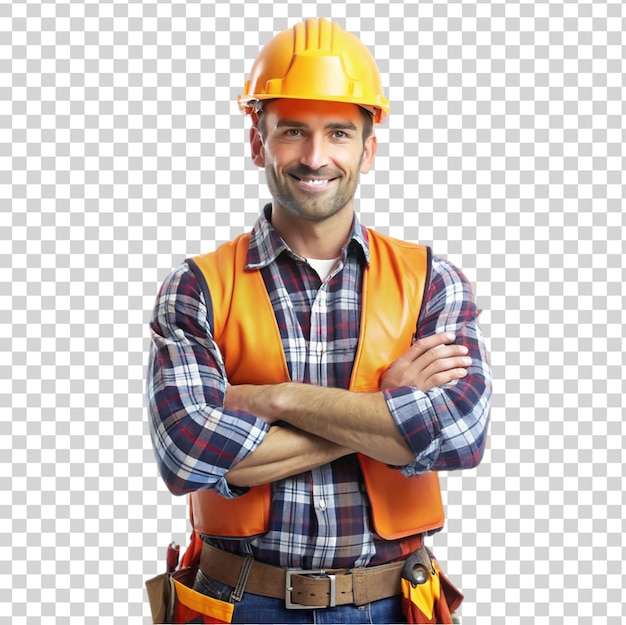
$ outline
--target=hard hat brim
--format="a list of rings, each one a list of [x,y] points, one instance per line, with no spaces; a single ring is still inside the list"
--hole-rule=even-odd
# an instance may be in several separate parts
[[[251,115],[258,114],[263,107],[259,105],[264,101],[279,99],[287,99],[303,101],[318,101],[344,103],[357,105],[372,114],[374,124],[383,124],[390,112],[390,107],[388,101],[381,103],[366,103],[358,98],[351,99],[343,97],[339,97],[317,96],[313,99],[309,97],[286,96],[277,97],[273,95],[262,94],[246,96],[241,94],[238,98],[238,105],[241,112],[246,115]]]

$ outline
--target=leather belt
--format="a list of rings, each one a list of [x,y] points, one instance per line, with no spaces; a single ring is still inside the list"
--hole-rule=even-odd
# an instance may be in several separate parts
[[[361,605],[400,594],[401,590],[401,577],[404,561],[377,566],[352,569],[318,570],[286,569],[269,565],[220,550],[204,542],[202,550],[199,568],[208,577],[234,588],[239,588],[242,584],[242,571],[247,575],[244,592],[285,600],[286,607],[293,609],[304,608],[308,609],[321,608],[350,604]]]

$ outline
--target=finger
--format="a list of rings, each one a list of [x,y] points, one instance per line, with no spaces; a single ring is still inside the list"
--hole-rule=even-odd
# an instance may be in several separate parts
[[[431,376],[441,372],[458,368],[468,368],[472,363],[472,359],[466,356],[450,355],[452,356],[438,358],[432,361],[426,366],[423,369],[423,375],[426,379]]]
[[[412,356],[414,359],[419,357],[428,351],[438,346],[452,343],[456,339],[454,333],[446,332],[440,332],[423,338],[417,339],[412,345],[407,354]]]
[[[392,363],[392,366],[396,364],[410,364],[420,358],[431,350],[440,349],[447,344],[454,341],[455,337],[454,333],[440,332],[426,337],[415,340],[409,348],[399,357]],[[467,353],[466,347],[461,349],[466,350],[457,353]]]
[[[436,387],[440,387],[451,382],[461,379],[467,376],[468,372],[466,368],[455,368],[440,372],[426,379],[424,386],[429,390]]]
[[[424,352],[420,357],[416,359],[416,365],[419,365],[423,369],[425,369],[438,361],[445,360],[451,358],[460,358],[465,357],[469,353],[466,346],[453,344],[451,345],[438,345]]]

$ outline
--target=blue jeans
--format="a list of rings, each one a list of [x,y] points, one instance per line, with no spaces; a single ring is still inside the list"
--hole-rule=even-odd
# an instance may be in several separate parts
[[[245,593],[241,601],[235,603],[232,623],[317,624],[346,623],[377,624],[406,623],[401,604],[401,595],[395,596],[358,607],[353,604],[319,609],[286,609],[284,600]],[[228,602],[232,588],[214,580],[210,580],[199,574],[193,589],[220,600]]]

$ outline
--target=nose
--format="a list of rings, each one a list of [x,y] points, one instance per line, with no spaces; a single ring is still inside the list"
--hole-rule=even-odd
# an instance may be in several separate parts
[[[328,163],[328,159],[327,146],[325,141],[323,135],[311,134],[303,144],[300,162],[313,170],[317,170],[327,165]]]

